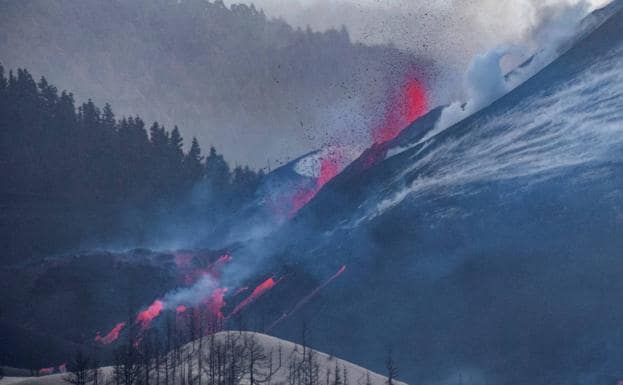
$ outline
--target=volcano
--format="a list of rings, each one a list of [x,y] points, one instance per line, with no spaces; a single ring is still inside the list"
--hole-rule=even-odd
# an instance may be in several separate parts
[[[623,286],[619,258],[622,247],[623,186],[623,40],[612,36],[623,36],[623,15],[617,2],[610,18],[533,77],[486,108],[438,134],[427,138],[443,110],[433,110],[384,145],[375,145],[323,187],[286,228],[271,237],[270,245],[280,245],[271,253],[297,266],[305,265],[319,277],[329,275],[342,263],[349,264],[349,274],[301,311],[282,321],[272,332],[285,338],[296,335],[296,324],[306,320],[317,326],[321,348],[334,351],[379,370],[378,353],[364,348],[374,341],[388,341],[403,360],[403,376],[411,383],[453,383],[470,376],[474,382],[521,384],[577,383],[616,384],[623,361],[623,340],[617,330],[623,319],[623,311],[614,305]]]
[[[437,126],[445,112],[443,106],[430,109],[421,83],[409,81],[385,121],[370,133],[371,146],[349,164],[336,164],[328,148],[309,153],[269,173],[251,206],[242,208],[232,220],[235,236],[218,240],[225,249],[207,251],[102,253],[93,263],[88,255],[52,258],[38,265],[3,268],[0,278],[9,290],[2,303],[16,321],[7,326],[1,351],[15,363],[27,360],[27,353],[3,346],[41,344],[41,368],[57,367],[67,353],[83,346],[105,355],[131,326],[156,329],[183,319],[192,323],[193,306],[206,306],[224,328],[246,328],[268,332],[287,341],[301,339],[301,325],[311,326],[314,347],[382,373],[387,350],[394,352],[402,379],[413,384],[583,384],[610,385],[619,382],[623,365],[623,309],[617,305],[623,288],[621,254],[623,247],[623,114],[623,2],[617,0],[601,13],[609,16],[571,40],[564,53],[517,88],[462,121],[440,131]],[[195,285],[214,279],[214,286],[197,301],[188,301]],[[116,298],[138,294],[126,324],[123,320],[128,311]],[[76,318],[83,320],[74,331],[62,328]],[[179,300],[164,306],[162,300],[174,296]]]

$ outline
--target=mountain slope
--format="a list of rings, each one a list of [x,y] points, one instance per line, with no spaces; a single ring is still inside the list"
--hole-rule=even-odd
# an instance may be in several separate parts
[[[623,15],[620,11],[526,83],[482,111],[439,134],[358,173],[344,173],[333,180],[300,213],[291,226],[271,240],[271,245],[286,244],[272,254],[292,265],[326,277],[344,262],[349,270],[318,300],[273,331],[284,336],[291,335],[298,320],[305,319],[319,325],[323,349],[336,348],[342,355],[374,367],[375,354],[363,348],[372,341],[392,342],[402,361],[404,378],[413,383],[455,383],[468,375],[476,382],[519,384],[583,383],[607,384],[616,382],[623,355],[623,341],[617,331],[623,319],[623,311],[613,306],[622,288],[619,258],[622,242],[623,172],[623,72]],[[280,290],[287,291],[285,279]]]

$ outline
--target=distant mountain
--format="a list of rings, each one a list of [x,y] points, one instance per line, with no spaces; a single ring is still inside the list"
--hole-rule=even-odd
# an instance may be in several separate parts
[[[261,168],[267,166],[266,159],[293,158],[336,139],[356,140],[369,134],[366,130],[382,112],[389,93],[396,89],[407,75],[417,74],[424,80],[433,74],[431,63],[388,46],[368,46],[352,43],[345,29],[317,32],[292,28],[283,21],[272,19],[252,6],[241,5],[225,6],[222,1],[186,0],[75,1],[71,0],[11,0],[0,2],[0,62],[7,68],[29,68],[36,76],[45,75],[50,81],[74,91],[78,100],[92,99],[99,105],[109,102],[120,115],[138,114],[148,121],[156,120],[170,127],[178,123],[185,137],[197,136],[203,149],[212,144],[223,151],[227,159]]]

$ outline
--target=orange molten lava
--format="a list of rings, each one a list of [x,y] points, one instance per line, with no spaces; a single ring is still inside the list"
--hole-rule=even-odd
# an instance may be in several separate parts
[[[384,143],[393,139],[407,126],[425,113],[428,107],[426,91],[422,84],[416,78],[409,78],[403,88],[390,104],[389,108],[386,114],[383,124],[373,131],[373,139],[375,144],[379,144]]]
[[[398,136],[406,127],[425,113],[428,107],[428,102],[425,87],[414,77],[408,77],[402,89],[391,99],[382,124],[373,130],[372,134],[373,144],[372,148],[377,150],[367,154],[366,167],[378,161],[385,152],[377,153],[379,146],[374,146],[388,142]],[[313,187],[300,190],[293,197],[289,214],[291,218],[313,198],[324,185],[340,173],[343,163],[343,159],[337,151],[333,151],[321,159],[320,173]]]
[[[187,307],[184,305],[178,305],[176,308],[176,313],[179,314],[183,313],[187,311]]]
[[[136,322],[141,324],[141,328],[144,329],[148,328],[154,318],[156,318],[164,308],[164,303],[160,300],[157,299],[145,310],[141,312],[137,315]]]
[[[284,313],[268,327],[267,331],[269,331],[283,320],[293,314],[313,298],[324,288],[341,275],[346,270],[346,266],[342,265],[334,275],[329,278],[319,286],[303,298],[288,312]]]
[[[95,337],[95,341],[105,345],[109,344],[117,340],[121,332],[125,326],[127,322],[120,322],[107,334],[103,337],[99,335],[99,331]]]
[[[238,313],[251,303],[264,294],[269,290],[275,286],[278,283],[271,277],[266,280],[256,287],[251,294],[242,301],[237,305],[229,316],[230,317],[235,315]]]
[[[291,217],[295,214],[310,201],[323,186],[337,175],[340,171],[340,164],[341,156],[335,152],[331,152],[327,156],[322,158],[321,161],[319,175],[314,186],[308,189],[304,189],[296,193],[293,199],[291,210],[289,216]]]

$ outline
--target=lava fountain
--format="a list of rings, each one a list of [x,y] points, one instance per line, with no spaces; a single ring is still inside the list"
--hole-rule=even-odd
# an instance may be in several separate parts
[[[372,133],[373,140],[374,144],[380,144],[388,142],[396,137],[410,124],[426,113],[428,106],[428,102],[425,87],[415,78],[409,77],[400,91],[396,96],[390,99],[390,102],[382,124],[375,128]]]
[[[389,100],[385,115],[380,124],[371,130],[372,143],[371,148],[375,149],[395,138],[410,124],[426,113],[428,106],[428,100],[425,87],[416,77],[407,76],[402,87]],[[320,160],[319,172],[316,178],[316,183],[310,188],[305,188],[296,192],[292,199],[288,218],[292,217],[314,197],[322,187],[339,174],[349,161],[344,155],[344,149],[339,146],[333,146]],[[367,167],[377,162],[384,157],[374,151],[370,152],[376,156],[370,156],[368,149],[366,157],[370,159],[365,162]]]

